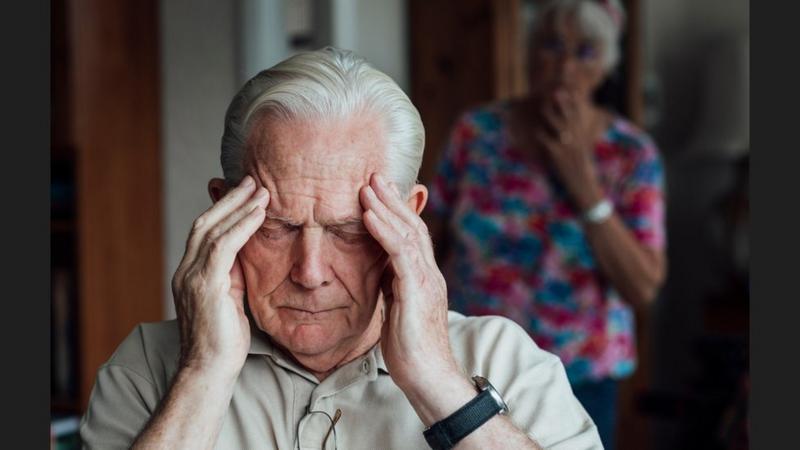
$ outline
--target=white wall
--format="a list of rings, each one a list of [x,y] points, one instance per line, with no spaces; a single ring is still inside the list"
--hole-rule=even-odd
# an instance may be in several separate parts
[[[161,5],[162,153],[164,197],[165,275],[165,317],[174,318],[174,310],[169,283],[183,253],[186,238],[193,220],[211,205],[206,186],[209,179],[221,175],[219,159],[219,145],[222,132],[225,109],[238,88],[234,30],[235,18],[234,2],[209,0],[162,0]]]
[[[239,9],[237,16],[239,26],[237,32],[239,61],[238,62],[238,84],[242,84],[259,72],[274,65],[289,56],[290,50],[284,27],[284,15],[286,11],[286,0],[239,0]]]
[[[405,92],[409,94],[409,82],[407,48],[408,43],[407,28],[407,0],[332,0],[332,45],[352,50],[364,57],[377,68],[393,78]]]

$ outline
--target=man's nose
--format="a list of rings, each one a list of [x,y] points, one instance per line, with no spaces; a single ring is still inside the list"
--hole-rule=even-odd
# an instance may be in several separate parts
[[[313,228],[309,229],[304,229],[295,243],[293,250],[294,254],[291,275],[292,281],[301,286],[307,289],[314,289],[326,286],[333,280],[333,272],[331,268],[331,262],[324,241],[323,231],[318,228]]]

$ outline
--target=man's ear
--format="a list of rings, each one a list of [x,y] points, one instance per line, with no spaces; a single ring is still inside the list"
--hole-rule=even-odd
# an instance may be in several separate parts
[[[419,184],[415,184],[412,188],[409,194],[407,201],[408,206],[419,215],[423,210],[427,203],[428,196],[428,192],[426,186]]]
[[[208,192],[214,204],[215,203],[220,200],[227,192],[227,187],[224,180],[220,178],[212,178],[208,183]]]

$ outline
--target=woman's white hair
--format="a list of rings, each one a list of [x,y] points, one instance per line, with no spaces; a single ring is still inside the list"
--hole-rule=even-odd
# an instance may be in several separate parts
[[[408,193],[416,181],[424,149],[424,129],[419,113],[406,95],[390,77],[379,71],[353,52],[330,47],[319,50],[299,53],[258,74],[246,82],[233,99],[226,112],[224,133],[221,144],[221,163],[226,183],[238,183],[244,175],[244,161],[249,128],[256,119],[266,114],[279,120],[344,120],[357,115],[379,118],[382,122],[385,141],[385,176],[396,184],[402,192]]]
[[[533,22],[529,28],[531,32],[528,39],[529,46],[535,45],[536,33],[549,25],[562,26],[567,17],[574,17],[581,32],[588,38],[600,44],[600,50],[603,60],[603,65],[607,72],[612,70],[619,61],[620,55],[619,41],[625,22],[625,11],[619,0],[548,0],[534,10]]]

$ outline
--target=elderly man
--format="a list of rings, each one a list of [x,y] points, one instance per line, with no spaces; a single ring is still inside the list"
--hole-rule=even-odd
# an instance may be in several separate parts
[[[422,157],[424,131],[416,109],[393,81],[350,52],[328,48],[295,56],[255,76],[238,93],[227,111],[221,158],[225,179],[211,179],[208,190],[215,204],[194,222],[182,261],[172,281],[178,320],[138,326],[100,370],[80,432],[87,448],[242,449],[271,448],[415,449],[428,447],[469,449],[514,448],[601,449],[595,426],[571,392],[561,361],[540,349],[514,322],[498,317],[468,318],[448,311],[445,283],[435,263],[427,230],[419,215],[428,200],[425,186],[414,184]]]

